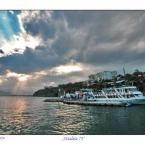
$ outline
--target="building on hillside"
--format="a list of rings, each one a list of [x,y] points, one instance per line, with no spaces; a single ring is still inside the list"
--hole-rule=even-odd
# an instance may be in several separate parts
[[[97,82],[95,81],[99,82],[103,80],[113,80],[116,76],[117,78],[117,71],[102,71],[104,72],[100,72],[96,74],[91,74],[89,77],[89,82]]]

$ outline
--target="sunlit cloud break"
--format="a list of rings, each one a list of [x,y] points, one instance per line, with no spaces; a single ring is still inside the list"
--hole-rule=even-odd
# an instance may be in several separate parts
[[[122,68],[125,67],[127,72],[133,72],[135,68],[145,72],[145,31],[144,27],[145,21],[145,11],[40,11],[36,11],[0,11],[0,90],[4,90],[16,93],[17,94],[33,94],[33,92],[45,86],[56,86],[63,83],[73,82],[86,80],[88,79],[88,75],[107,70],[116,70],[120,73],[122,72]]]
[[[35,49],[40,43],[41,42],[40,37],[34,37],[28,34],[23,27],[22,21],[22,17],[24,19],[22,14],[16,14],[17,20],[19,24],[19,27],[20,31],[16,33],[13,30],[14,25],[15,24],[11,25],[8,20],[7,24],[6,26],[4,22],[4,26],[5,25],[4,29],[8,31],[4,32],[7,33],[11,31],[11,35],[8,40],[5,36],[6,35],[0,35],[1,40],[0,47],[1,45],[1,50],[5,53],[0,53],[0,57],[1,57],[14,54],[16,53],[23,54],[23,53],[27,47],[32,48],[30,49]],[[3,20],[4,18],[6,19],[10,19],[7,14],[5,17],[3,15]],[[12,11],[9,12],[12,13],[14,16],[14,12]]]
[[[51,72],[53,72],[59,75],[64,74],[66,74],[74,72],[79,72],[83,70],[83,66],[81,64],[77,64],[69,63],[71,64],[61,65],[52,69]]]
[[[12,72],[8,70],[7,69],[6,78],[10,78],[13,77],[18,79],[18,81],[26,81],[31,77],[28,75],[24,74],[20,74],[13,72]]]

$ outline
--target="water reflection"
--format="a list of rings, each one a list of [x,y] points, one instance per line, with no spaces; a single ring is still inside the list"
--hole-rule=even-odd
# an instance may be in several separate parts
[[[57,118],[55,119],[60,118],[58,124],[57,124],[54,126],[56,130],[58,130],[60,134],[81,134],[83,133],[85,128],[87,127],[88,123],[86,121],[82,121],[83,117],[85,114],[85,112],[82,112],[82,108],[81,106],[73,105],[69,107],[67,104],[64,108],[57,110],[56,114]]]
[[[25,98],[21,97],[0,97],[0,111],[1,109],[0,122],[1,125],[0,130],[0,134],[20,134],[22,128],[25,123],[25,119],[24,112],[25,112],[27,108],[27,104]]]
[[[12,118],[12,122],[16,122],[15,123],[20,125],[24,123],[24,113],[26,109],[26,102],[24,98],[19,98],[14,102],[13,106],[14,104],[12,111],[13,112],[12,115],[14,115],[10,118]]]

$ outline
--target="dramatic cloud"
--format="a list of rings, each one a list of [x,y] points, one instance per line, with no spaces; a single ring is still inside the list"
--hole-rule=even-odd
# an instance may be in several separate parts
[[[23,27],[21,17],[22,17],[20,13],[17,11],[1,11],[0,14],[0,19],[2,19],[0,23],[1,28],[0,35],[0,44],[1,52],[4,52],[0,54],[0,57],[2,57],[15,54],[16,53],[21,54],[25,51],[26,47],[31,47],[33,49],[37,46],[38,46],[41,41],[39,37],[33,37],[27,33]]]
[[[90,73],[94,73],[105,70],[116,70],[120,72],[123,66],[127,67],[127,71],[132,71],[137,68],[144,71],[145,65],[144,63],[145,59],[145,31],[144,27],[145,21],[145,11],[5,11],[0,13],[0,28],[1,26],[0,36],[0,88],[9,88],[10,90],[14,90],[11,84],[23,84],[23,87],[18,89],[15,93],[19,90],[29,93],[46,85],[56,85],[60,83],[64,83],[85,80]],[[6,79],[1,78],[9,78],[12,78],[9,83]]]
[[[99,65],[112,63],[115,60],[116,63],[120,63],[124,64],[124,62],[128,61],[132,62],[138,60],[139,57],[142,61],[142,53],[144,53],[144,45],[145,31],[144,29],[145,15],[144,11],[116,11],[118,12],[112,11],[63,11],[51,12],[51,17],[49,12],[44,12],[44,13],[40,11],[39,18],[38,16],[34,17],[30,20],[27,20],[24,24],[27,31],[34,36],[41,35],[44,41],[45,47],[48,51],[53,51],[57,55],[59,54],[60,59],[65,59],[69,61],[71,59],[81,62],[89,63],[93,63]],[[51,46],[47,41],[52,38]],[[35,25],[34,29],[30,28]],[[45,32],[41,30],[43,28]],[[53,35],[51,34],[54,30]]]

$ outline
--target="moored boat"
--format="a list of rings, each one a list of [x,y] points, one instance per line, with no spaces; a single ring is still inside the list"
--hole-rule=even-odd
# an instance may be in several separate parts
[[[107,88],[107,87],[102,89],[102,90],[93,91],[92,89],[82,89],[73,93],[67,93],[63,96],[61,98],[65,101],[69,102],[74,101],[80,102],[81,101],[86,102],[90,104],[103,105],[114,105],[125,106],[129,106],[137,104],[143,104],[141,103],[145,102],[145,96],[143,96],[142,92],[138,91],[136,87],[134,86],[129,86],[125,85],[123,86],[115,86]]]

